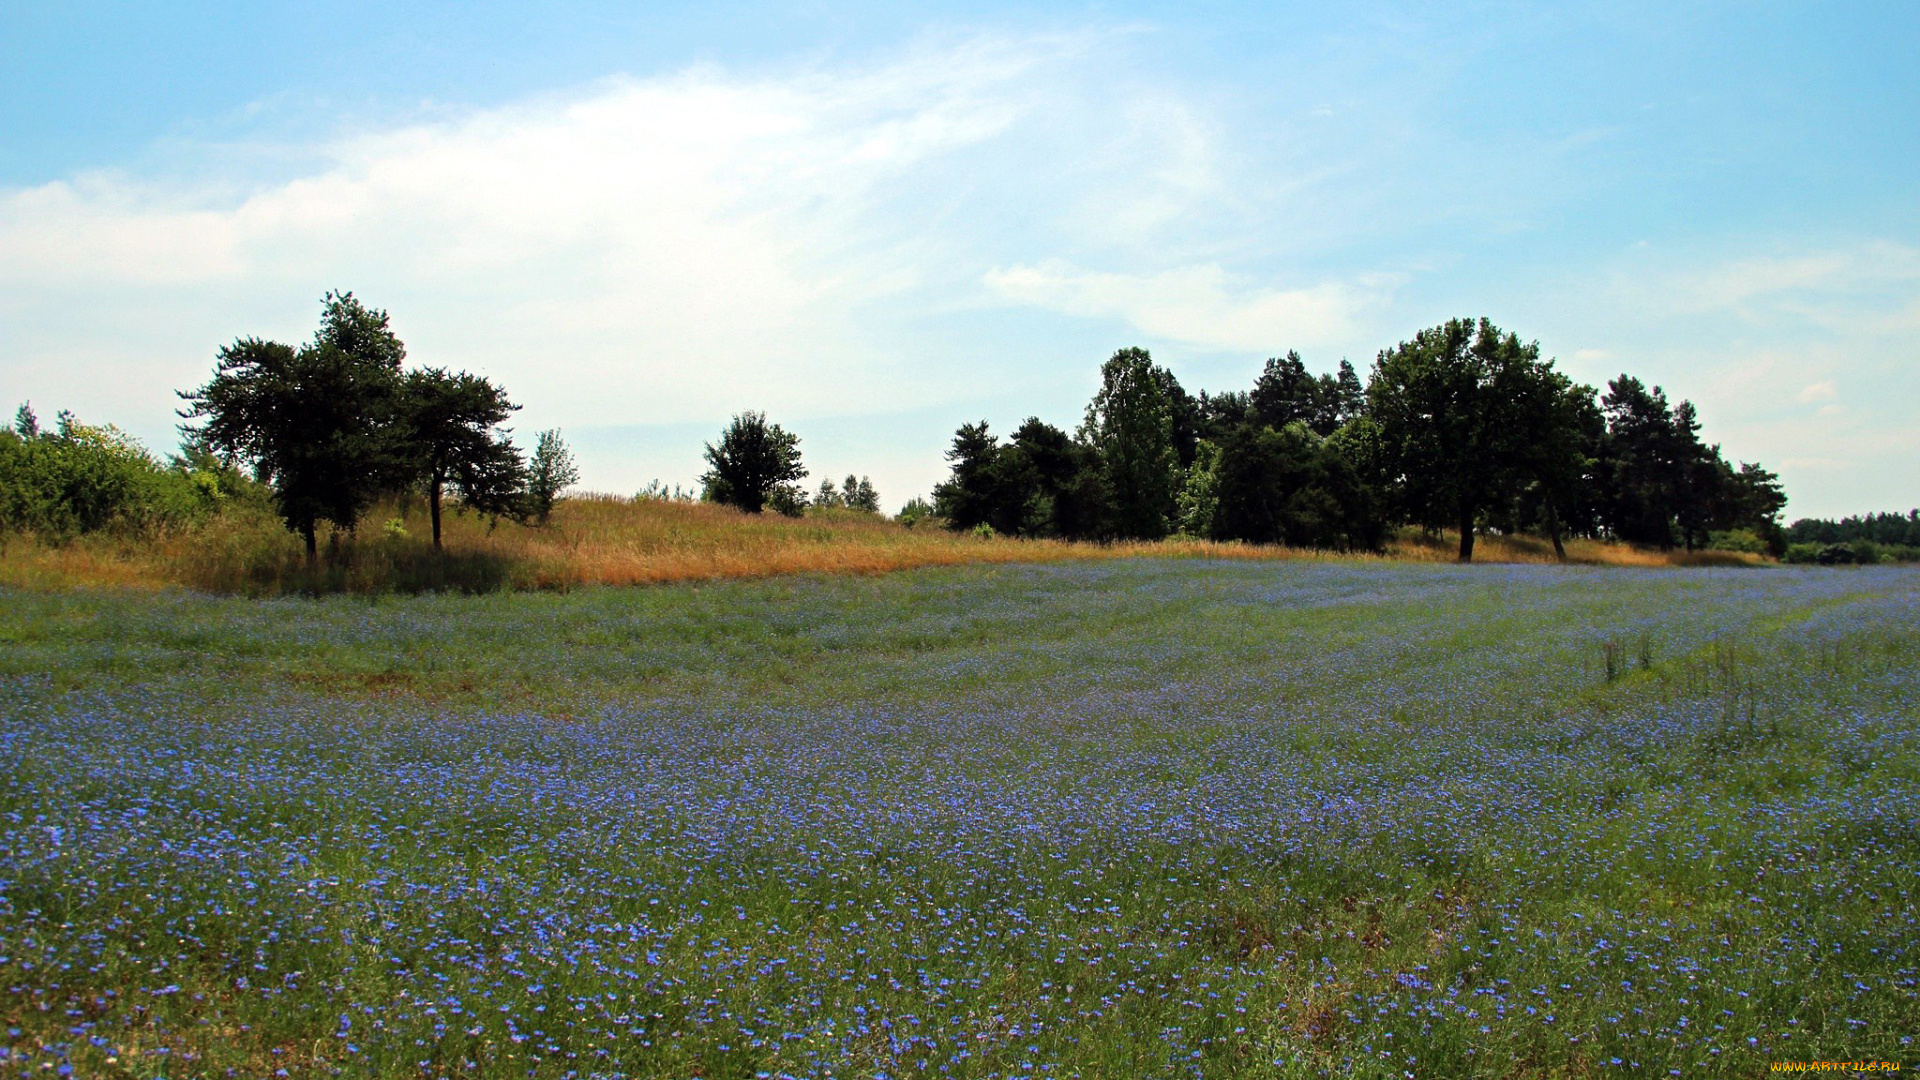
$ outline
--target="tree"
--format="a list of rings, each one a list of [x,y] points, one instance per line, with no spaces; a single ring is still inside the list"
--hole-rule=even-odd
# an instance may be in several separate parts
[[[1660,386],[1649,389],[1639,380],[1624,374],[1608,383],[1608,393],[1602,400],[1608,425],[1604,454],[1608,495],[1608,522],[1615,534],[1625,540],[1656,545],[1664,551],[1674,546],[1676,530],[1695,531],[1705,515],[1696,493],[1709,482],[1701,475],[1705,449],[1698,441],[1698,423],[1690,402],[1673,408]]]
[[[991,433],[988,422],[984,419],[976,424],[963,424],[956,432],[945,458],[950,464],[950,478],[933,488],[934,514],[945,521],[948,528],[957,531],[969,531],[995,517],[1003,498],[996,466],[1001,448],[998,438]]]
[[[1514,497],[1510,524],[1516,527],[1535,527],[1547,533],[1559,562],[1567,561],[1563,539],[1570,522],[1591,529],[1595,488],[1594,469],[1605,427],[1591,387],[1575,384],[1560,372],[1542,369],[1515,386],[1517,415],[1522,426],[1507,442],[1509,463],[1515,475],[1508,490]]]
[[[1283,357],[1269,359],[1251,392],[1246,396],[1247,411],[1258,424],[1280,430],[1295,421],[1305,422],[1315,434],[1325,438],[1365,410],[1364,390],[1351,363],[1343,359],[1334,375],[1311,375],[1297,352],[1290,351]]]
[[[1477,522],[1489,507],[1513,502],[1519,489],[1537,477],[1527,446],[1548,436],[1543,427],[1561,422],[1558,414],[1530,413],[1526,404],[1541,397],[1553,363],[1539,359],[1538,344],[1525,344],[1483,318],[1477,322],[1460,318],[1416,334],[1413,339],[1379,354],[1368,389],[1368,414],[1379,427],[1384,460],[1403,514],[1431,530],[1450,524],[1459,527],[1459,561],[1471,561]]]
[[[1087,408],[1079,439],[1098,451],[1112,499],[1117,533],[1128,538],[1156,539],[1167,535],[1175,512],[1179,475],[1173,406],[1168,396],[1166,380],[1144,349],[1130,348],[1117,351],[1102,367],[1102,387]]]
[[[1747,528],[1764,538],[1775,557],[1784,554],[1786,534],[1778,521],[1788,501],[1776,474],[1755,463],[1741,462],[1737,472],[1731,472],[1726,488],[1727,512],[1722,528]],[[1907,540],[1904,531],[1891,534],[1890,543],[1920,543],[1920,531],[1914,534],[1915,540]]]
[[[1002,472],[1011,481],[1027,485],[1017,499],[1030,534],[1075,539],[1104,539],[1112,534],[1113,502],[1101,459],[1096,449],[1072,439],[1065,431],[1030,416],[1014,433],[1006,455],[1011,459]]]
[[[401,388],[400,365],[406,350],[390,329],[386,312],[366,308],[349,293],[329,292],[324,299],[321,326],[313,341],[300,349],[256,338],[243,338],[219,351],[214,377],[201,388],[178,395],[191,405],[180,415],[203,423],[182,428],[189,441],[251,466],[258,480],[272,483],[275,506],[288,527],[303,536],[309,563],[317,561],[317,525],[321,519],[350,530],[373,497],[405,479],[405,465],[396,452],[392,422]]]
[[[442,495],[450,488],[467,507],[492,515],[521,516],[526,508],[527,471],[507,432],[495,429],[520,407],[509,402],[503,389],[484,378],[467,373],[451,374],[440,368],[426,368],[406,373],[400,397],[399,418],[404,429],[405,455],[427,492],[434,549],[442,549]]]
[[[538,434],[534,452],[527,469],[527,489],[528,509],[532,517],[540,523],[545,524],[559,495],[580,479],[580,474],[570,451],[562,439],[560,429],[544,430]]]
[[[1296,420],[1309,422],[1318,411],[1317,384],[1297,352],[1290,351],[1283,357],[1268,359],[1249,396],[1252,419],[1260,426],[1280,430]]]
[[[1191,465],[1198,450],[1201,417],[1199,400],[1188,394],[1170,370],[1155,365],[1152,370],[1166,401],[1171,418],[1173,442],[1177,467],[1183,469]]]
[[[702,477],[705,499],[736,507],[748,513],[758,513],[771,504],[778,512],[796,514],[806,505],[806,496],[795,483],[809,474],[801,462],[798,437],[767,421],[764,412],[745,411],[735,415],[717,444],[706,444],[704,456],[710,467]]]
[[[1222,444],[1212,481],[1215,504],[1211,533],[1214,538],[1293,546],[1342,549],[1372,547],[1374,530],[1369,521],[1371,502],[1340,446],[1315,434],[1304,420],[1296,420],[1281,429],[1243,425]]]
[[[870,513],[878,513],[880,508],[880,497],[869,477],[861,476],[857,479],[854,475],[849,474],[843,483],[840,498],[843,505],[849,509]]]

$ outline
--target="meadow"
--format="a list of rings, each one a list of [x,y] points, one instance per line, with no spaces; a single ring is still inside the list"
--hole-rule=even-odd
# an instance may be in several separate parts
[[[171,529],[101,532],[53,541],[0,531],[0,586],[39,589],[82,587],[180,588],[250,596],[563,590],[586,586],[655,584],[763,577],[800,573],[873,574],[936,566],[1168,557],[1259,561],[1374,557],[1292,548],[1176,537],[1158,541],[1102,543],[988,536],[947,530],[928,520],[916,528],[875,514],[838,509],[789,518],[685,499],[581,495],[559,501],[550,520],[537,528],[459,511],[447,516],[444,552],[431,548],[425,509],[417,499],[379,503],[355,531],[334,535],[318,565],[308,565],[301,545],[264,503],[230,505],[203,520]],[[1752,565],[1760,556],[1731,551],[1667,552],[1581,538],[1566,542],[1567,562],[1584,565]],[[1456,536],[1404,530],[1377,555],[1404,561],[1454,561]],[[1549,542],[1526,536],[1486,536],[1478,544],[1481,562],[1557,562]]]
[[[1208,558],[1088,559],[558,591],[244,599],[169,588],[0,591],[0,1071],[21,1076],[686,1077],[1373,1077],[1754,1076],[1775,1061],[1920,1061],[1920,571],[1905,567],[1695,569]]]

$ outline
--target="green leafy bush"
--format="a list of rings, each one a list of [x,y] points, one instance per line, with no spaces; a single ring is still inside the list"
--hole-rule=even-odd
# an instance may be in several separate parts
[[[1768,543],[1752,529],[1740,528],[1710,532],[1707,546],[1711,549],[1756,554],[1768,554]]]
[[[207,515],[228,499],[245,493],[251,483],[210,457],[196,454],[164,465],[129,435],[110,425],[86,425],[62,411],[55,431],[43,431],[29,406],[21,406],[12,431],[0,431],[0,531],[33,533],[56,541],[99,531],[139,532],[182,525]]]

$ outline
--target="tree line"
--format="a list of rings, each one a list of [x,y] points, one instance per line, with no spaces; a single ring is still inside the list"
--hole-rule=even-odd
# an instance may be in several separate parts
[[[1695,407],[1624,373],[1602,393],[1570,380],[1531,344],[1485,320],[1458,319],[1426,330],[1379,354],[1365,384],[1346,360],[1332,373],[1312,374],[1294,351],[1270,360],[1249,390],[1191,394],[1143,348],[1120,349],[1102,367],[1100,388],[1072,433],[1030,416],[1003,442],[984,420],[960,426],[946,455],[952,474],[934,490],[933,509],[953,529],[1074,539],[1155,539],[1176,533],[1215,539],[1346,550],[1375,550],[1397,526],[1457,530],[1460,560],[1470,561],[1478,532],[1547,536],[1562,559],[1569,535],[1616,539],[1666,548],[1704,546],[1715,533],[1749,533],[1778,554],[1786,541],[1777,519],[1786,501],[1776,475],[1753,462],[1732,463],[1700,439]]]
[[[1902,514],[1889,512],[1850,516],[1839,519],[1798,519],[1786,528],[1787,561],[1818,563],[1871,563],[1883,561],[1920,561],[1920,508]]]
[[[1775,473],[1702,442],[1696,408],[1624,373],[1601,390],[1572,382],[1537,346],[1484,320],[1451,320],[1380,352],[1364,382],[1350,362],[1316,375],[1294,351],[1270,360],[1249,389],[1191,394],[1143,348],[1120,349],[1102,366],[1100,387],[1072,432],[1030,416],[1003,439],[984,420],[959,426],[945,455],[951,472],[927,500],[910,500],[899,520],[940,519],[949,529],[1077,540],[1155,539],[1171,535],[1344,550],[1377,550],[1401,527],[1456,532],[1463,562],[1482,533],[1542,535],[1563,558],[1566,537],[1617,539],[1666,549],[1711,544],[1786,554],[1789,545],[1869,543],[1890,551],[1920,541],[1920,517],[1892,515],[1779,525],[1785,499]],[[299,347],[248,336],[220,349],[209,382],[182,393],[182,454],[162,464],[116,428],[84,425],[66,413],[47,431],[26,405],[0,437],[0,527],[59,536],[122,525],[138,528],[187,520],[240,496],[268,500],[314,561],[322,525],[350,531],[375,500],[407,491],[424,495],[439,549],[443,501],[488,515],[539,522],[580,474],[557,430],[542,432],[527,456],[503,425],[519,407],[491,380],[437,367],[411,367],[386,315],[344,292],[327,293],[314,337]],[[706,449],[700,497],[749,512],[879,511],[879,494],[865,476],[806,490],[798,437],[758,412],[744,411]]]

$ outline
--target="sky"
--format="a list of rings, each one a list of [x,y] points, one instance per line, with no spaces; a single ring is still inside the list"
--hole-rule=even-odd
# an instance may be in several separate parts
[[[1697,404],[1708,441],[1782,475],[1790,519],[1920,507],[1920,5],[1735,2],[1164,4],[814,3],[48,3],[0,1],[0,396],[124,428],[163,454],[178,444],[175,392],[205,383],[219,348],[241,337],[307,340],[329,289],[387,310],[414,363],[475,371],[508,388],[519,439],[560,427],[593,491],[696,484],[704,447],[736,411],[756,409],[799,436],[811,478],[870,475],[890,509],[942,480],[954,428],[983,418],[1003,434],[1031,414],[1071,430],[1116,348],[1145,346],[1192,391],[1248,389],[1267,358],[1296,348],[1316,371],[1349,359],[1364,373],[1380,351],[1450,317],[1490,317],[1596,388],[1625,372]]]

